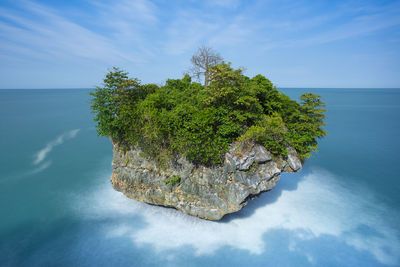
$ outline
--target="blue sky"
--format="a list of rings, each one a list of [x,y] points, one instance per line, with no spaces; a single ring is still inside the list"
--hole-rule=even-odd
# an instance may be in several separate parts
[[[219,51],[226,61],[231,61],[235,67],[245,66],[247,75],[252,76],[260,73],[266,76],[278,87],[400,87],[400,1],[333,1],[274,0],[266,1],[214,0],[193,1],[189,0],[176,1],[162,0],[118,0],[110,1],[80,0],[60,1],[0,0],[0,88],[86,88],[100,85],[105,73],[111,66],[119,66],[144,82],[162,83],[168,78],[179,78],[190,66],[190,57],[200,45],[208,45]]]

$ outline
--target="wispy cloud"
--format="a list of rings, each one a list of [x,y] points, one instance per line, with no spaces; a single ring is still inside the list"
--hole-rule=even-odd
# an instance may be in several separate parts
[[[377,15],[365,16],[359,17],[348,23],[339,26],[329,31],[322,33],[317,34],[311,37],[303,39],[291,40],[286,40],[270,46],[270,48],[280,46],[314,46],[319,44],[328,43],[336,41],[345,39],[354,38],[362,35],[366,35],[370,33],[390,27],[395,26],[400,24],[400,17],[388,19],[383,19],[384,15],[380,14],[381,15]]]
[[[157,8],[155,4],[148,0],[138,0],[134,1],[124,0],[120,0],[118,1],[106,2],[94,1],[90,1],[91,4],[99,9],[99,13],[104,16],[107,16],[115,19],[112,21],[105,21],[106,24],[114,25],[118,26],[115,30],[120,30],[119,26],[122,21],[128,25],[132,25],[128,22],[154,23],[158,21],[157,14]]]
[[[39,84],[49,72],[57,74],[61,84],[72,81],[65,73],[69,73],[76,80],[75,85],[84,80],[87,87],[98,84],[98,80],[110,66],[117,65],[157,82],[182,73],[182,62],[189,62],[190,55],[201,45],[210,45],[228,58],[234,56],[239,65],[248,62],[249,55],[257,55],[257,61],[253,60],[248,69],[255,69],[264,62],[270,62],[271,66],[280,64],[280,53],[290,52],[300,56],[302,50],[308,48],[322,49],[322,44],[356,40],[360,42],[364,36],[376,35],[400,25],[398,13],[400,9],[400,2],[352,1],[336,1],[307,3],[291,0],[278,1],[274,0],[266,1],[259,0],[249,1],[232,0],[194,1],[114,0],[89,0],[82,3],[56,2],[39,3],[38,0],[19,0],[0,5],[0,65],[3,75],[0,80],[13,84],[23,82],[6,78],[17,75],[22,68]],[[306,58],[302,61],[305,68],[315,71],[307,62]],[[338,57],[349,57],[341,51],[334,50]],[[370,49],[379,54],[373,44]],[[366,66],[362,66],[355,71],[362,71]],[[384,39],[389,43],[386,39],[393,39],[388,35]],[[76,75],[83,72],[87,75]],[[318,72],[324,71],[319,67]]]
[[[305,36],[298,34],[299,38],[294,38],[286,35],[284,40],[274,40],[266,44],[265,48],[270,49],[283,47],[316,46],[321,44],[334,42],[340,40],[350,39],[369,34],[395,26],[400,26],[400,18],[397,13],[400,8],[399,2],[383,7],[377,7],[373,9],[369,6],[364,8],[355,8],[348,5],[340,7],[343,9],[333,11],[323,16],[317,16],[290,22],[288,21],[282,25],[281,30],[288,31],[297,30],[305,32]],[[315,28],[319,29],[311,31]]]
[[[200,16],[193,17],[193,13],[187,13],[183,9],[177,13],[177,17],[170,23],[166,29],[166,40],[163,45],[164,49],[163,50],[166,54],[177,55],[190,51],[204,41],[208,37],[213,36],[215,31],[219,28],[218,24],[208,21]]]
[[[206,1],[206,3],[211,6],[217,6],[227,8],[237,8],[239,5],[241,1],[239,0],[210,0]]]
[[[149,36],[155,29],[159,21],[159,10],[155,4],[148,0],[128,1],[130,0],[117,0],[119,1],[106,2],[92,1],[90,2],[94,8],[96,15],[93,19],[101,23],[101,28],[108,32],[107,36],[111,39],[124,54],[131,55],[138,59],[137,61],[144,61],[143,53],[148,56],[152,56],[154,52],[149,47],[155,48],[149,38]]]
[[[13,42],[18,46],[24,48],[29,48],[30,55],[34,57],[40,57],[44,60],[67,59],[72,57],[107,62],[118,62],[122,60],[135,62],[141,60],[139,56],[134,55],[134,53],[125,53],[119,50],[110,38],[78,24],[61,15],[59,11],[43,5],[33,2],[25,1],[22,8],[32,16],[24,16],[24,13],[4,8],[0,9],[0,17],[13,24],[8,26],[4,21],[1,25],[1,30],[0,35],[9,42]],[[2,47],[2,51],[6,49],[6,47]]]

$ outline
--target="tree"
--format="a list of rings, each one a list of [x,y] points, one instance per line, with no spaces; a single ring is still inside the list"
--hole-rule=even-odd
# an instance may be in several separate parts
[[[220,64],[223,60],[219,53],[215,51],[210,47],[205,46],[201,46],[197,51],[192,57],[191,60],[192,66],[189,72],[193,75],[192,76],[198,79],[202,76],[204,76],[204,85],[205,89],[208,86],[210,74],[210,67]]]
[[[223,163],[225,154],[231,144],[237,141],[244,143],[261,143],[275,156],[286,156],[288,146],[295,149],[299,158],[304,161],[318,146],[317,139],[328,135],[323,128],[325,117],[325,104],[319,95],[308,93],[301,95],[300,103],[279,92],[269,80],[260,74],[252,78],[244,75],[242,69],[235,69],[228,63],[213,64],[221,60],[211,49],[203,47],[193,58],[194,63],[202,63],[206,65],[198,65],[199,74],[204,73],[207,87],[195,82],[187,75],[181,79],[168,79],[161,88],[154,84],[141,84],[139,80],[129,77],[127,73],[115,67],[105,76],[103,85],[92,92],[91,107],[97,123],[98,135],[110,136],[124,147],[136,146],[140,148],[144,155],[153,158],[162,166],[170,159],[183,156],[193,163],[210,166]]]
[[[317,127],[318,137],[326,136],[326,132],[319,127],[325,126],[324,119],[326,119],[326,114],[325,116],[326,109],[324,109],[326,102],[321,101],[321,96],[316,94],[308,93],[303,93],[300,98],[303,111],[309,118],[311,122],[312,123]]]
[[[303,160],[310,157],[310,153],[316,151],[318,147],[317,138],[321,138],[327,135],[327,132],[322,127],[326,125],[324,121],[326,118],[325,111],[325,102],[321,101],[321,96],[310,93],[305,93],[300,96],[301,103],[299,111],[294,113],[290,123],[286,123],[290,131],[290,145],[295,148],[300,158]]]
[[[131,111],[134,103],[139,96],[145,97],[142,87],[139,80],[129,78],[127,73],[114,66],[106,75],[103,81],[103,87],[97,87],[93,92],[89,92],[92,97],[91,104],[92,112],[96,114],[94,120],[98,122],[97,127],[97,131],[99,135],[108,136],[115,138],[120,138],[126,132],[129,122],[126,117],[131,115]]]

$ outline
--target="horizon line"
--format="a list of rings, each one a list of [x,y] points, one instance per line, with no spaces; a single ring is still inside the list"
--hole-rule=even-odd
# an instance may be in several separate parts
[[[276,86],[276,88],[281,89],[400,89],[400,87],[294,87]],[[87,87],[60,87],[56,88],[51,87],[47,88],[0,88],[0,90],[90,90],[95,89],[95,87],[91,88]]]

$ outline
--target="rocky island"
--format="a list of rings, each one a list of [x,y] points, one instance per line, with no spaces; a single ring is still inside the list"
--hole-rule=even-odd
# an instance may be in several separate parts
[[[113,142],[113,170],[111,181],[114,188],[130,198],[147,203],[175,208],[188,214],[211,220],[219,220],[226,214],[238,211],[247,204],[248,199],[263,192],[271,190],[279,180],[281,172],[295,172],[300,170],[302,165],[296,154],[295,150],[291,148],[287,158],[272,159],[271,154],[262,146],[257,144],[236,150],[234,145],[227,152],[222,166],[212,167],[196,166],[183,157],[169,161],[166,168],[159,168],[156,161],[141,156],[141,152],[138,148],[127,151],[121,150],[117,143]]]
[[[219,220],[226,214],[235,212],[243,208],[252,197],[272,189],[279,180],[281,172],[296,172],[302,169],[302,164],[318,146],[317,139],[328,134],[323,130],[325,115],[324,104],[318,95],[307,93],[300,96],[301,104],[293,100],[276,89],[268,79],[261,75],[250,78],[244,75],[241,69],[233,69],[229,63],[207,60],[214,63],[205,67],[205,84],[193,82],[190,76],[186,75],[181,79],[170,79],[162,86],[151,84],[143,84],[137,79],[129,78],[127,73],[115,68],[106,75],[103,86],[92,92],[92,110],[95,114],[98,135],[110,137],[113,147],[113,154],[111,183],[114,188],[130,198],[147,203],[174,208],[191,215],[210,220]]]

